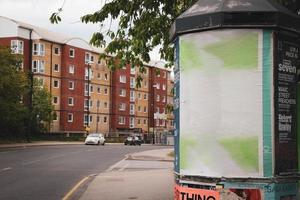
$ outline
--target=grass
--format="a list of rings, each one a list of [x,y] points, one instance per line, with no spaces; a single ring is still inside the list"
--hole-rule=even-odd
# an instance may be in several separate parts
[[[249,69],[257,67],[258,59],[258,33],[248,33],[234,38],[235,39],[225,40],[214,44],[208,45],[205,49],[206,51],[216,56],[224,62],[224,67],[230,69]]]
[[[238,138],[234,137],[236,138],[226,138],[222,139],[219,141],[222,146],[227,150],[236,163],[240,166],[245,169],[254,169],[257,171],[259,170],[258,161],[258,138],[256,137],[246,137],[248,138],[242,137]]]

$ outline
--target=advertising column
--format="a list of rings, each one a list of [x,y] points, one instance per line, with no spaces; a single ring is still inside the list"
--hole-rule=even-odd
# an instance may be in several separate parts
[[[274,100],[275,114],[274,112],[275,122],[275,175],[290,175],[293,173],[298,172],[297,137],[297,121],[296,117],[297,111],[296,101],[297,93],[297,64],[299,61],[299,45],[296,44],[297,38],[291,35],[280,33],[278,33],[274,36],[276,37],[274,51],[275,49],[274,72]]]

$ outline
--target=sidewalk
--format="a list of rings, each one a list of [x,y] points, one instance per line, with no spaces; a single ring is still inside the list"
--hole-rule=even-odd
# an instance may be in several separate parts
[[[95,178],[81,197],[80,200],[125,200],[129,199],[148,200],[169,200],[173,199],[174,180],[173,175],[173,158],[167,155],[174,150],[172,149],[162,149],[156,150],[146,151],[129,155],[123,160],[111,167],[105,172],[98,175]]]

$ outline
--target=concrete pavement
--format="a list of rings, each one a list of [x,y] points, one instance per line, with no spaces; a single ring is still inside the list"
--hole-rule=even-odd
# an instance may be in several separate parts
[[[106,172],[102,173],[95,177],[95,178],[81,197],[80,200],[124,200],[128,199],[151,200],[169,200],[173,199],[173,188],[174,184],[173,167],[173,158],[168,155],[174,149],[161,149],[157,150],[153,150],[130,154],[123,160],[110,167]]]

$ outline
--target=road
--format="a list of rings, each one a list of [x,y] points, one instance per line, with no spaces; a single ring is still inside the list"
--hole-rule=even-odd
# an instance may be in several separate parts
[[[111,166],[124,158],[126,154],[155,149],[164,148],[162,147],[146,145],[138,146],[129,146],[110,144],[102,146],[68,145],[31,147],[8,149],[0,149],[0,199],[11,200],[49,200],[62,199],[74,186],[77,183],[85,177],[103,172]]]

